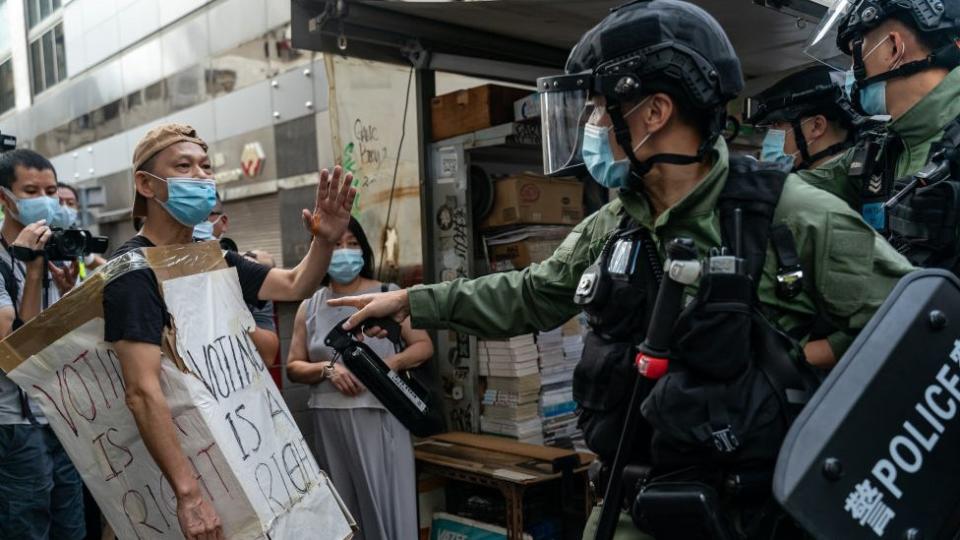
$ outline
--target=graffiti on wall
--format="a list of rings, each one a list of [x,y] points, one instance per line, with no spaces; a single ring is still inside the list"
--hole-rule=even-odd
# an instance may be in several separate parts
[[[395,280],[404,286],[412,284],[402,277],[422,276],[422,252],[419,155],[417,136],[404,136],[417,131],[416,106],[408,107],[410,100],[415,100],[415,92],[407,92],[410,70],[401,66],[336,56],[324,56],[329,84],[331,136],[337,162],[354,176],[353,184],[358,193],[352,212],[363,228],[373,248],[381,279]]]

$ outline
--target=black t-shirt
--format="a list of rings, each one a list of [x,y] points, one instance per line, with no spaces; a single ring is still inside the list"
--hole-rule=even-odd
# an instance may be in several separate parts
[[[155,275],[151,269],[141,269],[127,272],[107,283],[103,293],[103,307],[105,323],[105,341],[112,342],[123,340],[149,343],[160,345],[163,331],[169,316],[162,298]],[[236,268],[244,299],[249,304],[258,303],[258,294],[270,268],[251,261],[234,252],[227,252],[224,257],[228,265]],[[151,241],[143,236],[137,235],[118,248],[111,259],[138,248],[154,247]]]

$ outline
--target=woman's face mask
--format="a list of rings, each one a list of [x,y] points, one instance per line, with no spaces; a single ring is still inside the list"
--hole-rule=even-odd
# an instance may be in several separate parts
[[[327,272],[331,279],[337,283],[343,285],[351,283],[358,277],[364,265],[363,252],[359,249],[346,248],[342,249],[337,249],[333,251]]]

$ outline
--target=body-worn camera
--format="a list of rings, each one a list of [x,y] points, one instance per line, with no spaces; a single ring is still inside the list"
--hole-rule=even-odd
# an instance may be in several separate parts
[[[65,229],[53,228],[51,237],[44,248],[47,259],[53,261],[63,261],[72,260],[86,256],[92,253],[102,254],[108,249],[108,237],[93,235],[90,231],[78,229]]]

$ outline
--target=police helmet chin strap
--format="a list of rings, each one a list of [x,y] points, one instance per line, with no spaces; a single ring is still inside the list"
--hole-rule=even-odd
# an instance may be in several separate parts
[[[825,157],[838,153],[852,145],[849,135],[847,140],[834,144],[814,154],[810,154],[806,139],[802,132],[800,118],[798,117],[791,120],[791,126],[793,130],[796,143],[801,155],[801,162],[793,168],[793,172],[803,170],[812,167],[816,162]]]
[[[696,156],[666,153],[654,155],[642,161],[636,157],[633,147],[632,137],[623,113],[621,101],[608,96],[606,110],[612,121],[615,137],[617,142],[626,154],[631,163],[630,180],[627,188],[637,193],[644,193],[642,179],[652,168],[655,164],[664,163],[679,165],[687,165],[702,161],[705,154],[705,145],[702,145]]]
[[[960,47],[957,43],[951,42],[930,53],[926,58],[906,63],[892,70],[870,77],[866,77],[862,49],[863,37],[855,39],[852,49],[854,61],[854,71],[855,79],[850,98],[859,105],[859,89],[874,83],[897,78],[907,77],[926,70],[938,67],[952,69],[960,65]]]
[[[830,146],[812,155],[805,157],[802,156],[802,162],[795,167],[794,171],[798,171],[813,167],[816,162],[824,158],[841,152],[852,146],[852,143],[848,141],[843,141]]]
[[[791,126],[793,130],[795,142],[801,156],[801,163],[793,169],[796,170],[810,166],[815,161],[809,153],[806,139],[802,131],[802,123],[799,116],[791,120]]]

